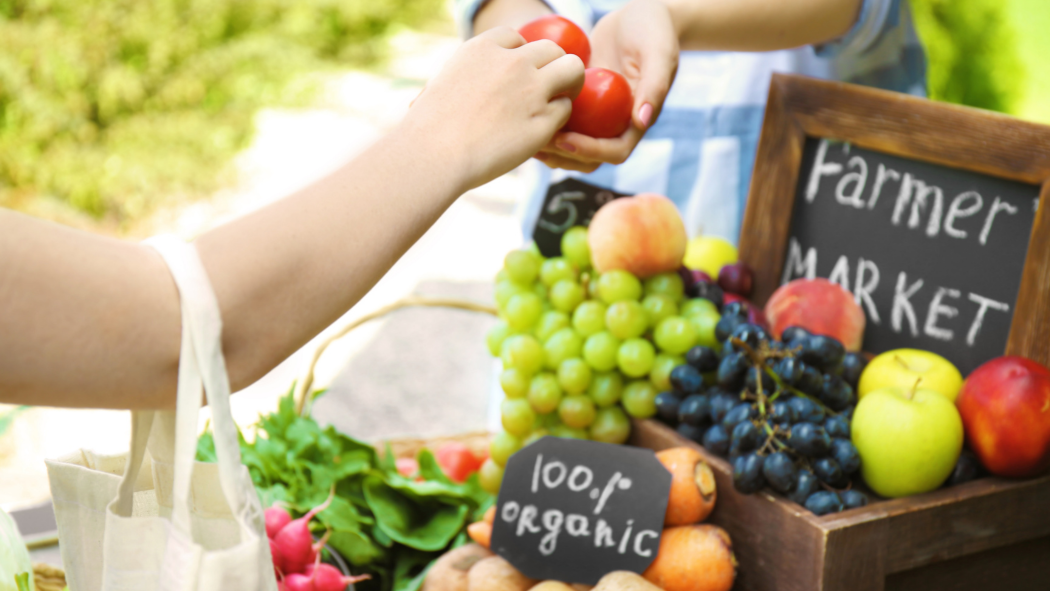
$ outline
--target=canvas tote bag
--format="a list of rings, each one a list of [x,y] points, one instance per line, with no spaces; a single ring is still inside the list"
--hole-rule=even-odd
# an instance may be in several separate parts
[[[181,302],[182,332],[176,411],[133,411],[130,453],[118,456],[102,456],[85,450],[47,462],[63,561],[71,591],[184,591],[277,590],[260,501],[245,466],[241,463],[237,430],[230,411],[230,387],[221,348],[221,322],[217,301],[195,248],[173,237],[161,236],[146,241],[164,258],[177,285]],[[217,464],[194,461],[202,387],[211,409]]]

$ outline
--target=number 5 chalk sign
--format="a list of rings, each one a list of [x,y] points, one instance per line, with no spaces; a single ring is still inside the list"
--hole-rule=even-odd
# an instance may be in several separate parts
[[[561,255],[561,236],[573,226],[587,226],[599,208],[614,199],[631,195],[590,184],[573,178],[569,178],[550,186],[538,215],[533,232],[533,238],[543,257],[556,257]]]
[[[498,498],[491,548],[527,576],[539,580],[555,580],[593,585],[604,575],[615,570],[644,571],[657,554],[671,483],[671,476],[650,450],[547,436],[514,454],[508,462]]]

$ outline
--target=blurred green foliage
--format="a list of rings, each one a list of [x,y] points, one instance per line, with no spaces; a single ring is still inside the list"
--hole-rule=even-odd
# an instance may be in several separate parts
[[[917,29],[927,53],[928,65],[928,89],[930,98],[1014,114],[1023,97],[1025,73],[1018,51],[1018,38],[1009,18],[1007,0],[909,0]]]
[[[316,73],[340,67],[368,65],[382,59],[387,36],[399,25],[414,26],[447,17],[443,0],[0,0],[0,205],[17,206],[20,200],[42,195],[55,196],[88,215],[121,223],[145,215],[163,196],[200,195],[214,189],[231,157],[251,139],[253,116],[261,107],[304,104],[318,87]]]

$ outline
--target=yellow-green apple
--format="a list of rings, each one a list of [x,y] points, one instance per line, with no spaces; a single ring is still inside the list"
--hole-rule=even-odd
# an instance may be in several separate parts
[[[897,349],[882,353],[871,360],[863,372],[858,384],[858,399],[864,398],[868,393],[888,387],[907,388],[912,387],[920,377],[922,388],[936,392],[954,402],[964,382],[961,373],[950,361],[932,352],[914,349]]]
[[[850,351],[860,351],[865,325],[865,315],[850,293],[839,285],[822,278],[810,279],[797,279],[782,286],[775,291],[766,304],[765,315],[773,334],[779,337],[785,329],[791,326],[799,326],[814,334],[829,336],[837,339]]]
[[[601,273],[616,269],[626,270],[638,277],[643,278],[665,272],[675,271],[682,265],[687,243],[687,236],[683,221],[674,203],[666,197],[650,193],[643,193],[638,195],[614,200],[601,207],[593,217],[588,230],[588,241],[595,269]]]
[[[1044,366],[1023,357],[1008,356],[994,359],[980,366],[968,376],[956,401],[963,420],[967,441],[985,467],[994,474],[1010,477],[1029,477],[1045,472],[1050,466],[1050,371]]]
[[[736,263],[738,259],[738,249],[728,241],[718,237],[701,235],[693,238],[688,242],[684,263],[687,268],[697,271],[702,271],[710,278],[717,278],[722,267],[726,265]]]
[[[870,392],[855,408],[851,426],[852,438],[861,458],[861,472],[865,481],[872,490],[885,497],[901,497],[935,490],[951,475],[960,454],[963,442],[963,424],[956,406],[939,393],[924,389],[920,386],[905,389],[890,387]]]

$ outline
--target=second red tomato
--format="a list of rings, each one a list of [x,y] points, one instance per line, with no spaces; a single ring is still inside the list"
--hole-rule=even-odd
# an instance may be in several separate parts
[[[569,20],[556,15],[547,15],[536,19],[523,26],[518,32],[528,42],[546,39],[553,41],[568,54],[578,55],[586,67],[589,60],[591,50],[587,36],[576,24]]]
[[[629,84],[623,76],[613,71],[602,68],[588,68],[585,72],[585,80],[582,90],[572,104],[572,113],[566,126],[566,130],[598,138],[614,138],[624,133],[630,124],[633,99]]]

